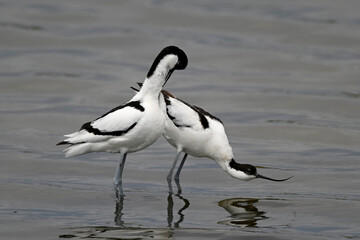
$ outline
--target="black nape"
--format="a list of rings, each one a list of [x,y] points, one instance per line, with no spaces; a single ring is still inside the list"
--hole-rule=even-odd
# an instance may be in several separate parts
[[[167,46],[169,47],[165,47],[158,55],[155,59],[147,75],[147,78],[150,78],[153,74],[161,60],[167,55],[171,55],[169,54],[176,55],[178,58],[178,62],[175,67],[174,70],[176,69],[179,70],[185,69],[188,63],[188,59],[184,51],[179,48],[175,46]]]

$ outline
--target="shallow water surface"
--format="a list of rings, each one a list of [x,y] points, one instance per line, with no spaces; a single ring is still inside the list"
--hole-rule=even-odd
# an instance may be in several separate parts
[[[360,212],[359,176],[360,140],[360,25],[358,1],[243,1],[120,1],[96,1],[2,0],[0,4],[0,127],[0,239],[291,239],[359,239],[360,235],[358,216]],[[237,161],[257,166],[261,174],[275,178],[295,177],[285,182],[269,182],[261,179],[245,182],[230,178],[212,160],[189,157],[181,174],[182,194],[168,195],[166,176],[176,152],[163,138],[145,150],[129,155],[124,172],[125,198],[115,202],[112,180],[119,156],[103,153],[65,158],[56,143],[63,139],[62,135],[75,131],[85,122],[93,119],[130,99],[133,93],[130,87],[143,80],[156,54],[166,45],[178,45],[188,53],[189,63],[187,70],[175,72],[165,87],[181,99],[202,107],[223,120]]]

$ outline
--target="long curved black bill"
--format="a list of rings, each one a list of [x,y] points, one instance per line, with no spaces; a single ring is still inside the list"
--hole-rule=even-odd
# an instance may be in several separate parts
[[[174,71],[176,69],[171,69],[168,73],[165,79],[165,81],[163,85],[164,87],[165,85]]]
[[[261,174],[257,174],[256,177],[256,178],[260,178],[272,181],[275,181],[280,182],[285,181],[293,177],[293,176],[283,179],[275,179],[260,175]]]

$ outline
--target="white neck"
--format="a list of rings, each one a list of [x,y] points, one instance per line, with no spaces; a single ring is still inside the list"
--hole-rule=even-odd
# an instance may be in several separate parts
[[[228,166],[225,171],[232,177],[238,179],[239,179],[243,181],[247,181],[251,180],[255,178],[255,176],[250,176],[241,171],[235,169],[230,167],[231,166]]]

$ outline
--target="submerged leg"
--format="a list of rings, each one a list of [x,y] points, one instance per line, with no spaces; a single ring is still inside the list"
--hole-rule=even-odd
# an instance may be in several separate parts
[[[182,191],[181,186],[179,180],[180,173],[182,169],[186,159],[188,155],[189,154],[185,153],[181,162],[175,175],[174,179],[178,189],[178,194],[181,194]]]
[[[120,158],[116,171],[114,178],[113,184],[114,184],[115,189],[117,198],[120,199],[121,196],[125,196],[124,195],[122,187],[122,175],[124,167],[127,154],[126,152],[125,154],[121,154]]]
[[[168,185],[169,189],[169,193],[172,193],[173,192],[172,189],[171,183],[172,179],[173,171],[176,166],[176,164],[178,160],[181,153],[181,151],[177,152],[177,153],[172,166],[167,176]]]
[[[117,200],[116,202],[115,213],[114,211],[115,216],[114,220],[115,224],[121,227],[124,227],[124,223],[125,223],[122,219],[123,214],[124,202],[124,196],[120,196]]]

